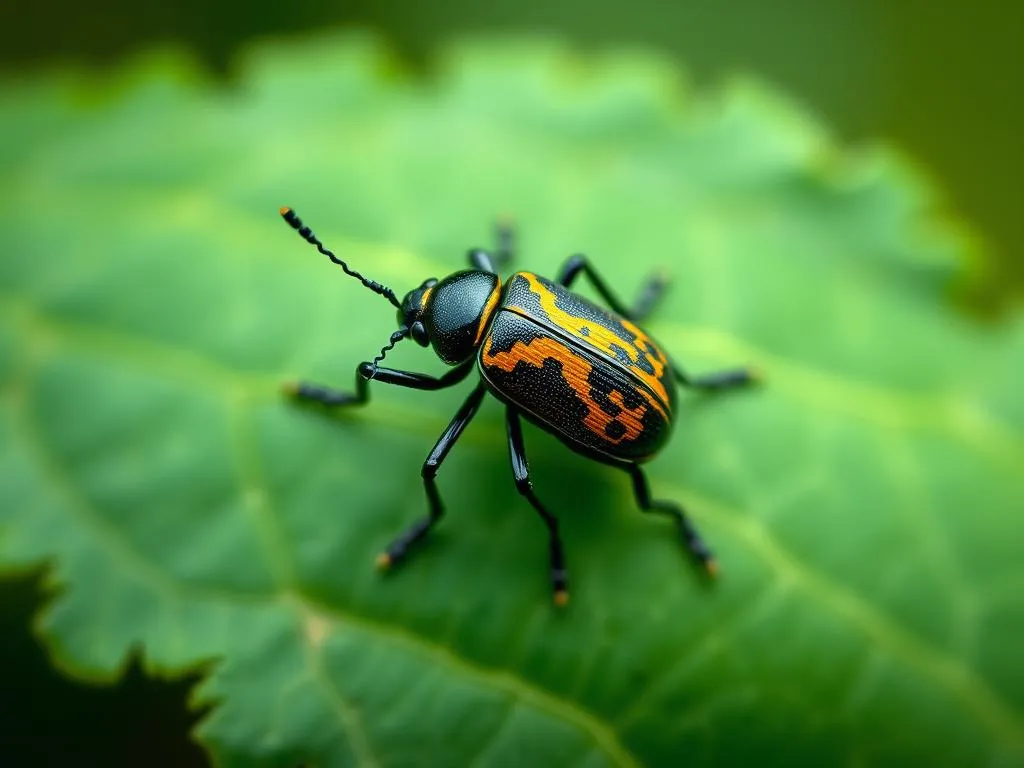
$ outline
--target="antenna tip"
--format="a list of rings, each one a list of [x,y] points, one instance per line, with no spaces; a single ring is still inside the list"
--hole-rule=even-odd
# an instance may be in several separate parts
[[[282,206],[279,210],[279,214],[283,217],[287,218],[292,212],[291,208],[287,206]]]

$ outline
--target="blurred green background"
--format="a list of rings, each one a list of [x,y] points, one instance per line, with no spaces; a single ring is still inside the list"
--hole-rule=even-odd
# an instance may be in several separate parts
[[[114,65],[133,52],[169,43],[192,51],[229,82],[236,50],[254,38],[349,26],[373,29],[390,42],[411,69],[429,70],[433,50],[446,39],[481,33],[552,35],[570,41],[584,51],[629,47],[658,51],[686,66],[698,87],[711,86],[732,72],[751,73],[797,98],[836,130],[843,142],[889,139],[932,175],[948,193],[949,209],[972,224],[994,257],[996,285],[1018,289],[1024,281],[1024,230],[1020,215],[1024,194],[1024,93],[1023,6],[994,0],[942,3],[875,0],[760,0],[599,3],[570,0],[552,3],[387,0],[347,2],[304,0],[288,4],[226,2],[212,6],[193,0],[168,4],[107,0],[78,4],[39,0],[33,4],[9,3],[0,7],[0,67],[6,75],[59,63],[80,66]],[[204,764],[204,757],[183,739],[192,717],[183,713],[187,684],[149,682],[135,669],[116,690],[89,689],[59,678],[24,629],[42,594],[37,578],[2,585],[2,669],[6,692],[0,712],[0,760],[6,764],[132,765],[158,751],[166,765]]]
[[[297,1],[283,5],[262,0],[211,4],[195,0],[167,3],[103,0],[80,4],[39,0],[33,3],[7,3],[0,10],[0,66],[8,70],[60,61],[115,63],[129,53],[167,42],[188,48],[204,59],[214,71],[229,76],[235,51],[254,37],[292,35],[327,27],[366,27],[382,34],[413,68],[429,66],[432,51],[446,39],[479,33],[554,35],[586,50],[635,47],[659,51],[687,67],[697,85],[708,86],[733,72],[753,73],[804,103],[850,143],[882,138],[894,142],[934,176],[948,193],[950,208],[975,226],[993,253],[997,266],[995,285],[1024,284],[1024,224],[1020,215],[1024,196],[1024,92],[1024,5],[996,0],[966,0],[938,3],[921,0],[730,0],[638,0],[628,3],[563,0],[548,3],[454,0],[420,3],[413,0]]]

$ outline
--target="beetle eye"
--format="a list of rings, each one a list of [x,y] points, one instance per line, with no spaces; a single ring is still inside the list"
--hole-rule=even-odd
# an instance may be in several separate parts
[[[422,347],[428,346],[429,340],[427,333],[421,321],[415,321],[410,328],[410,333],[413,340]]]

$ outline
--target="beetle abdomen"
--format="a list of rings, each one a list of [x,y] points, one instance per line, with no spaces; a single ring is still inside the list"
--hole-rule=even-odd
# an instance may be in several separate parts
[[[495,318],[481,347],[478,360],[482,374],[495,394],[514,405],[575,449],[620,461],[635,462],[651,457],[668,439],[671,429],[671,414],[662,402],[634,377],[586,347],[559,337],[545,326],[510,309],[502,309]]]

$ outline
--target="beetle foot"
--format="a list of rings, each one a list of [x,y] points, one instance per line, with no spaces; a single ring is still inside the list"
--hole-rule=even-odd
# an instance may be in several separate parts
[[[551,572],[553,592],[553,599],[556,606],[563,607],[569,602],[568,581],[568,577],[567,572],[564,567],[564,563],[559,545],[557,556]]]
[[[750,386],[759,386],[765,383],[765,376],[762,368],[755,366],[749,366],[746,368],[747,376],[747,381]]]

